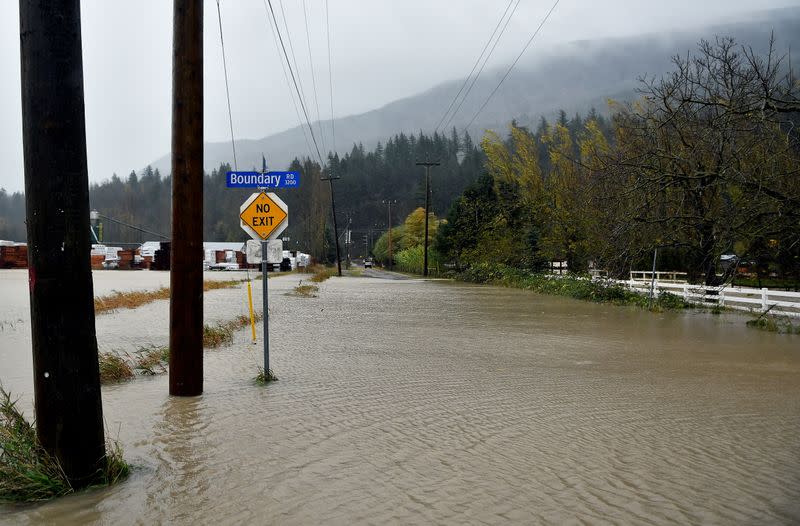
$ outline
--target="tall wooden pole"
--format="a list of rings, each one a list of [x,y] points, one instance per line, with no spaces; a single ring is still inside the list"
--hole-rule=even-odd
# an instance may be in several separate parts
[[[172,178],[172,235],[171,258],[170,346],[169,388],[172,395],[185,396],[201,395],[203,388],[203,348],[202,344],[203,320],[203,124],[203,0],[174,0],[173,53]]]
[[[90,258],[89,201],[79,0],[20,0],[21,75],[26,208],[36,427],[39,439],[44,448],[57,458],[73,486],[82,487],[94,482],[105,461],[105,449]]]
[[[382,202],[388,205],[388,246],[389,268],[391,271],[393,268],[393,249],[392,226],[392,219],[391,210],[392,204],[398,202],[395,200],[384,200]]]
[[[416,165],[424,166],[426,170],[426,185],[425,208],[425,222],[424,245],[423,277],[428,277],[428,249],[429,227],[430,187],[430,166],[439,166],[441,162],[434,162],[426,161],[424,162],[417,162]]]
[[[335,207],[334,191],[333,186],[333,181],[338,179],[341,177],[332,175],[325,178],[321,178],[322,181],[328,181],[330,186],[330,191],[332,210],[332,215],[333,221],[336,252],[337,268],[337,274],[340,278],[342,276],[340,252],[338,233],[338,228]]]

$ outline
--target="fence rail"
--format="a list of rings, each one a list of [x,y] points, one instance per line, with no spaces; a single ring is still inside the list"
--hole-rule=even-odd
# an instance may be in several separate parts
[[[776,314],[792,316],[800,316],[800,292],[780,291],[771,290],[767,288],[734,287],[730,286],[720,287],[693,285],[686,283],[677,283],[670,280],[662,281],[656,280],[654,284],[654,290],[656,294],[666,292],[676,295],[689,302],[714,305],[729,308],[753,312],[764,312],[768,310]],[[651,289],[651,282],[632,279],[627,281],[617,281],[634,291],[647,294]]]

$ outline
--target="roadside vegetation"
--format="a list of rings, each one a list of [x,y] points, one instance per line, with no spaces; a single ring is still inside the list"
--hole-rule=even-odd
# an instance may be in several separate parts
[[[685,272],[690,283],[719,286],[740,271],[755,283],[795,286],[800,280],[800,188],[795,182],[800,156],[800,89],[784,54],[769,41],[763,54],[722,36],[712,42],[702,41],[694,53],[674,57],[673,71],[659,78],[643,78],[639,88],[640,99],[624,103],[611,103],[607,114],[594,111],[569,117],[563,110],[553,123],[543,118],[531,126],[512,121],[506,134],[487,133],[481,142],[485,170],[452,203],[445,219],[429,218],[432,247],[428,255],[431,276],[450,268],[462,273],[481,265],[501,265],[534,274],[545,272],[553,262],[565,262],[571,272],[586,275],[590,268],[604,269],[610,277],[625,278],[630,270],[650,270],[657,249],[656,270]],[[399,270],[421,274],[424,211],[418,209],[391,231],[393,264]],[[388,231],[376,242],[373,253],[384,266],[389,266]]]
[[[766,331],[782,334],[800,334],[800,324],[788,317],[769,314],[764,314],[755,319],[747,321],[747,326]]]
[[[622,286],[572,275],[558,276],[534,273],[501,265],[480,264],[473,266],[461,273],[455,275],[456,279],[470,282],[490,284],[523,289],[545,294],[563,296],[588,301],[621,305],[633,305],[658,311],[682,309],[692,306],[679,297],[668,293],[658,294],[651,302],[647,296],[633,292]]]
[[[0,387],[0,502],[28,502],[41,501],[75,492],[56,458],[47,453],[39,442],[34,426],[20,412],[10,394]],[[113,484],[127,477],[130,470],[129,465],[124,461],[121,448],[117,441],[107,440],[105,468],[98,475],[94,487]]]
[[[264,368],[260,366],[257,366],[257,374],[253,380],[257,385],[265,385],[271,382],[278,381],[278,379],[275,375],[272,368],[265,372]]]
[[[308,281],[316,283],[320,283],[325,281],[331,277],[337,274],[337,270],[332,267],[328,267],[321,265],[314,265],[306,269],[306,273],[312,274]]]
[[[96,314],[102,314],[121,309],[134,309],[146,304],[159,300],[170,299],[170,289],[166,286],[159,289],[150,291],[116,291],[109,295],[96,297],[94,301]],[[226,280],[222,281],[214,280],[205,280],[202,287],[205,292],[220,289],[233,288],[240,285],[245,281],[241,280]]]
[[[133,367],[129,360],[125,357],[114,352],[102,352],[98,354],[99,361],[100,383],[103,384],[119,383],[134,378],[134,374]]]
[[[311,298],[316,298],[319,291],[319,287],[317,285],[309,284],[303,284],[301,280],[300,284],[293,289],[293,294],[297,296]]]
[[[151,376],[165,373],[169,364],[170,352],[167,346],[150,345],[141,347],[132,353],[99,352],[100,376],[101,384],[105,385],[122,382],[133,379],[136,375]],[[204,325],[203,334],[203,347],[209,349],[217,348],[232,342],[235,331],[247,327],[250,323],[250,316],[240,315],[231,320],[210,325]],[[257,322],[264,318],[262,313],[255,312],[253,318]]]

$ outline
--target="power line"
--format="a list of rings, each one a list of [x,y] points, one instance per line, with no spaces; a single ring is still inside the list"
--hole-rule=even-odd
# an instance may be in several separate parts
[[[517,0],[511,13],[505,22],[501,31],[483,62],[478,72],[472,80],[466,92],[445,125],[446,128],[453,120],[477,81],[485,67],[494,50],[498,44],[508,25],[519,5],[521,0]]]
[[[295,96],[290,83],[286,65],[283,60],[278,59],[281,65],[286,85],[289,92],[290,99],[292,100],[299,126],[303,134],[306,145],[308,150],[309,158],[313,158],[313,150],[301,117]],[[273,25],[273,21],[270,17],[266,2],[264,2],[265,12],[265,16],[273,36],[274,43],[279,56],[281,55],[280,45],[277,36],[279,31],[277,25]]]
[[[306,5],[306,0],[302,0],[308,52],[314,99],[317,116],[317,123],[323,148],[323,152],[327,150],[325,144],[325,139],[320,118],[319,106],[318,102],[317,89],[315,77],[315,71],[313,63],[312,52],[310,40],[310,34],[308,24],[308,17]]]
[[[302,78],[300,75],[300,69],[298,65],[293,47],[293,43],[290,31],[288,27],[288,18],[285,12],[283,2],[282,0],[278,0],[282,16],[286,39],[289,45],[289,49],[294,67],[294,69],[297,73],[297,81],[299,85],[302,100],[305,101],[305,92],[303,87]]]
[[[277,33],[286,62],[296,91],[300,100],[300,104],[313,142],[321,165],[325,165],[324,164],[314,132],[309,119],[307,110],[298,85],[297,79],[291,67],[288,54],[280,32],[278,29]],[[271,1],[272,0],[266,0],[269,6],[269,10],[277,29],[277,21]]]
[[[465,79],[463,83],[435,128],[434,133],[438,130],[448,115],[469,81],[493,39],[512,4],[515,0],[509,0],[504,12],[486,43],[468,75]]]
[[[336,151],[334,110],[333,99],[333,84],[332,77],[331,56],[330,33],[329,15],[328,0],[325,1],[326,19],[326,25],[327,43],[328,57],[329,79],[329,91],[330,97],[331,119],[332,149],[335,156]]]
[[[217,7],[219,27],[219,31],[221,44],[224,73],[229,120],[234,164],[234,169],[238,171],[238,166],[236,153],[234,133],[231,106],[229,84],[225,48],[224,44],[220,5],[220,1],[217,0]]]
[[[535,31],[525,45],[522,50],[510,66],[497,85],[484,102],[469,122],[464,128],[465,132],[486,106],[505,80],[510,74],[514,67],[533,41],[549,18],[561,0],[556,0]]]

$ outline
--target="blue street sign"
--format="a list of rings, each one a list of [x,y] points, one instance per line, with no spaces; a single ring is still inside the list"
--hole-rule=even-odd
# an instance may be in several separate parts
[[[227,171],[226,184],[228,188],[299,188],[300,176],[299,172],[291,171],[248,172],[238,171]]]

